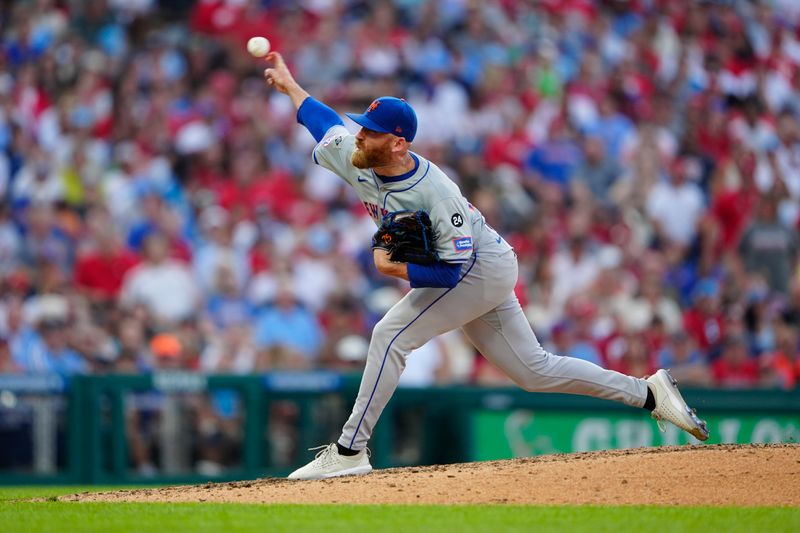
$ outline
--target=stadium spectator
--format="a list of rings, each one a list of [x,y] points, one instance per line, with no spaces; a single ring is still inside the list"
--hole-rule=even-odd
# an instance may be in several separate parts
[[[202,351],[200,365],[201,370],[208,373],[237,374],[245,374],[253,372],[255,368],[257,354],[249,328],[244,323],[228,327],[212,337]]]
[[[725,337],[722,343],[720,356],[712,364],[712,369],[715,386],[729,388],[744,388],[756,386],[759,381],[759,369],[756,360],[749,356],[746,339],[742,335],[734,334]]]
[[[615,100],[611,94],[605,94],[600,97],[600,103],[598,108],[599,114],[596,120],[589,129],[590,134],[598,136],[604,146],[608,158],[613,161],[618,160],[622,154],[623,148],[631,139],[636,131],[634,125],[628,116],[621,113]]]
[[[116,355],[113,372],[127,374],[135,374],[148,372],[153,367],[152,354],[148,348],[143,320],[133,315],[122,316],[118,322],[114,334]]]
[[[788,323],[800,324],[800,270],[798,270],[793,277],[790,283],[790,292],[785,307],[782,311],[782,319]]]
[[[35,268],[47,263],[54,264],[63,273],[67,275],[72,272],[73,250],[74,244],[68,234],[58,224],[52,204],[48,203],[36,203],[25,210],[25,231],[20,252],[22,260],[27,266]]]
[[[763,383],[768,386],[778,386],[787,390],[793,389],[800,379],[800,348],[798,330],[797,326],[789,323],[779,323],[776,329],[776,345],[774,351],[763,354],[761,358],[761,370],[763,377]]]
[[[532,151],[527,162],[528,167],[533,173],[536,178],[549,182],[553,182],[565,189],[569,186],[575,172],[582,159],[582,155],[567,122],[560,118],[556,118],[550,125],[547,139]]]
[[[783,226],[778,220],[778,196],[774,193],[768,193],[759,200],[757,219],[747,229],[742,237],[739,249],[747,271],[762,274],[766,279],[770,288],[775,291],[786,294],[792,274],[793,265],[796,265],[800,251],[797,232]]]
[[[686,384],[702,387],[707,387],[712,384],[712,377],[708,364],[693,338],[684,331],[677,331],[670,336],[658,355],[658,368],[670,368],[670,372],[676,380]]]
[[[14,174],[10,197],[13,204],[18,205],[27,205],[31,204],[50,205],[64,199],[64,187],[61,177],[51,168],[53,163],[43,148],[35,146],[27,157],[23,166]]]
[[[569,239],[566,247],[553,255],[551,267],[554,275],[553,298],[562,307],[568,298],[589,288],[597,277],[600,267],[596,253],[592,246],[591,238],[588,234],[588,220],[585,215],[576,213],[571,222]]]
[[[259,350],[267,350],[278,347],[294,352],[307,363],[311,363],[318,358],[322,340],[322,334],[316,318],[312,312],[298,301],[290,282],[283,282],[278,287],[273,303],[258,313],[254,326],[254,340]]]
[[[630,334],[625,337],[624,349],[616,369],[629,375],[640,377],[652,375],[657,370],[654,359],[648,345],[646,338],[640,335]]]
[[[10,217],[8,206],[6,203],[0,203],[0,276],[6,276],[10,274],[20,265],[21,259],[20,255],[21,241],[18,231]]]
[[[246,250],[237,248],[233,240],[232,229],[228,214],[225,210],[217,206],[212,206],[207,208],[201,213],[199,223],[203,234],[208,238],[199,245],[193,257],[193,263],[196,277],[203,292],[208,293],[215,289],[220,270],[224,270],[233,275],[233,281],[237,289],[243,289],[250,276],[250,265]]]
[[[125,275],[120,296],[120,304],[129,309],[142,305],[155,327],[167,327],[197,315],[200,294],[195,280],[191,272],[183,263],[168,257],[168,243],[166,237],[159,233],[152,233],[144,241],[142,262]]]
[[[20,369],[15,361],[13,360],[8,339],[4,338],[0,338],[0,374],[12,374],[19,373]]]
[[[795,116],[787,110],[780,114],[777,126],[778,146],[775,151],[776,169],[783,184],[790,198],[788,205],[793,207],[790,212],[794,219],[789,222],[798,220],[797,203],[800,198],[800,127]]]
[[[141,216],[135,221],[127,235],[127,243],[129,248],[138,253],[143,251],[145,241],[152,233],[159,233],[166,239],[168,247],[168,255],[173,258],[187,263],[191,261],[192,255],[192,250],[184,237],[180,215],[166,203],[163,197],[156,191],[149,187],[145,188],[137,194],[137,200],[140,206]]]
[[[696,286],[693,292],[693,305],[683,313],[683,324],[686,331],[694,340],[701,350],[708,352],[717,348],[723,339],[724,333],[724,320],[720,308],[720,292],[719,283],[712,279],[702,279]]]
[[[747,339],[750,352],[757,355],[774,350],[775,345],[775,311],[774,304],[769,301],[769,289],[762,276],[751,275],[744,304],[743,319],[746,331],[745,335]]]
[[[232,270],[227,265],[222,265],[217,269],[213,289],[208,295],[206,300],[205,317],[209,322],[208,326],[211,332],[223,332],[229,328],[249,325],[254,315],[252,305],[247,300],[238,286]]]
[[[691,244],[697,232],[699,220],[704,210],[704,203],[702,191],[695,183],[688,180],[692,161],[686,158],[679,158],[673,164],[669,174],[669,179],[663,179],[654,186],[647,198],[647,213],[654,222],[656,233],[660,241],[667,245],[674,245],[686,247]]]
[[[155,366],[158,369],[179,369],[186,368],[186,351],[182,345],[180,340],[174,333],[161,333],[156,335],[151,339],[149,344]]]
[[[108,303],[113,304],[120,292],[125,274],[138,263],[138,257],[123,246],[120,238],[114,227],[110,216],[103,210],[99,208],[87,215],[87,225],[89,242],[87,247],[79,253],[76,261],[74,277],[75,284],[91,301],[103,304]]]
[[[654,319],[660,320],[668,333],[673,333],[682,328],[682,318],[681,311],[677,303],[671,298],[663,293],[663,285],[655,273],[643,275],[639,285],[639,294],[631,300],[621,313],[621,317],[626,323],[628,328],[632,331],[644,331],[652,324]]]
[[[602,205],[608,205],[610,201],[610,191],[622,173],[616,159],[612,158],[606,150],[601,138],[592,136],[584,139],[583,150],[585,159],[578,167],[574,176],[574,184],[587,187],[593,199]]]
[[[16,364],[26,373],[54,373],[63,376],[88,373],[89,366],[85,358],[70,347],[69,316],[68,304],[65,298],[55,295],[43,295],[30,308],[34,328],[25,328],[19,331],[11,346],[12,356]]]
[[[733,160],[723,159],[718,164],[718,180],[728,182],[735,182],[730,185],[721,185],[712,202],[709,211],[717,225],[719,246],[723,252],[728,253],[735,250],[739,243],[743,233],[750,223],[759,195],[755,182],[756,162],[756,155],[752,152],[736,149]]]
[[[320,364],[328,368],[349,367],[353,360],[363,361],[360,355],[366,356],[367,334],[364,314],[355,298],[344,295],[331,297],[320,315],[321,323],[325,331],[325,340],[320,349]],[[359,350],[364,347],[363,355]]]

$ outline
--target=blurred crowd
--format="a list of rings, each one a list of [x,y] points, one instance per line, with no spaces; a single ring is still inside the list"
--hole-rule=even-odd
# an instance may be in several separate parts
[[[0,3],[0,373],[56,372],[64,375],[145,372],[169,369],[244,374],[279,369],[360,370],[373,324],[409,288],[374,271],[368,244],[375,225],[344,182],[311,162],[312,136],[296,122],[291,101],[263,84],[264,62],[245,53],[247,38],[262,34],[283,54],[301,85],[339,111],[359,111],[379,95],[403,96],[415,107],[421,125],[413,149],[440,165],[517,251],[521,268],[517,294],[537,335],[548,349],[641,377],[665,366],[682,382],[699,386],[795,388],[799,378],[800,270],[798,259],[800,208],[800,4],[791,0],[495,0],[291,1],[271,0],[31,0]],[[404,383],[504,383],[504,379],[455,332],[432,341],[411,356]]]

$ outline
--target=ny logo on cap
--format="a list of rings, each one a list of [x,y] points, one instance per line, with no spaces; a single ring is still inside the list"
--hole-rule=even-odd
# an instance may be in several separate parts
[[[376,100],[372,102],[368,108],[367,112],[371,112],[375,110],[378,106],[381,103],[377,100]]]

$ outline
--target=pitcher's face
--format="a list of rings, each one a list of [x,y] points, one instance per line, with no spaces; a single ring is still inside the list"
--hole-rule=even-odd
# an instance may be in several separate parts
[[[355,149],[351,156],[351,162],[356,168],[365,169],[384,166],[393,163],[392,145],[394,138],[392,134],[373,131],[362,127],[355,137]]]

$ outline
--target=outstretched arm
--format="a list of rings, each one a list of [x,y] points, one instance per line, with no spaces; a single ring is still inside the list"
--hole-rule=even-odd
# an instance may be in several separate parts
[[[268,85],[273,86],[280,92],[289,96],[298,111],[304,100],[310,96],[295,80],[289,70],[281,54],[277,52],[271,52],[266,56],[265,60],[273,62],[274,67],[265,69],[264,76]]]
[[[274,67],[265,69],[264,76],[267,84],[275,87],[278,91],[288,95],[291,99],[297,111],[297,121],[309,130],[317,142],[321,141],[328,130],[335,125],[343,125],[343,121],[334,110],[311,97],[293,78],[280,53],[272,52],[266,56],[266,60],[274,62]]]

